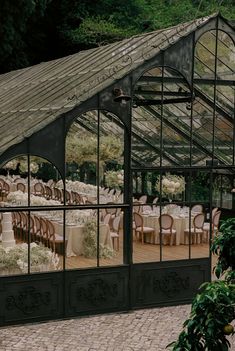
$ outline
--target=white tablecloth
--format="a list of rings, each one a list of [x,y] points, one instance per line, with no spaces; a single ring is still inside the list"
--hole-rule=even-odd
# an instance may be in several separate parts
[[[66,256],[69,257],[73,256],[82,255],[83,253],[83,244],[84,234],[83,230],[84,226],[80,225],[69,225],[67,224],[65,229],[65,233],[67,241]],[[109,226],[105,224],[100,224],[100,234],[99,236],[100,244],[102,244],[112,249],[112,241],[111,239]],[[63,235],[63,224],[56,222],[54,222],[55,230],[56,234]]]
[[[184,244],[184,230],[189,227],[189,218],[187,217],[184,218],[180,217],[174,217],[173,215],[174,221],[173,227],[176,231],[176,245]],[[154,242],[152,243],[157,244],[161,243],[160,242],[159,235],[159,216],[143,215],[142,214],[144,222],[144,226],[146,226],[151,227],[155,229]],[[150,242],[151,244],[151,236],[146,235],[146,242]]]

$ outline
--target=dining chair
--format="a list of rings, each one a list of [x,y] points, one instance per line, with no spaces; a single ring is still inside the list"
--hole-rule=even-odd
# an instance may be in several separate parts
[[[28,231],[27,214],[25,212],[21,212],[21,234],[20,238],[22,240],[20,241],[27,242]]]
[[[109,196],[113,196],[115,191],[115,189],[111,189],[108,193],[107,195]]]
[[[54,252],[59,254],[63,254],[64,249],[63,248],[64,243],[63,236],[60,235],[55,232],[55,227],[53,223],[50,220],[46,219],[47,229],[48,243],[48,247]],[[67,238],[65,241],[65,245],[67,242]]]
[[[16,190],[18,191],[22,191],[24,194],[26,190],[26,187],[24,183],[20,182],[19,181],[16,185]]]
[[[133,212],[141,213],[142,211],[141,203],[138,201],[134,201],[133,204]]]
[[[41,229],[41,225],[40,218],[36,215],[34,213],[33,217],[34,221],[34,233],[35,241],[42,242]]]
[[[50,199],[52,199],[53,195],[53,193],[51,187],[47,185],[44,185],[45,192],[44,197],[45,195],[45,198],[49,200]]]
[[[215,215],[218,210],[218,207],[216,207],[212,209],[211,216],[211,222],[213,222],[214,215]],[[210,227],[210,222],[204,222],[204,224],[203,228],[206,232],[206,230],[209,231]]]
[[[184,244],[186,244],[186,237],[190,238],[190,233],[191,235],[191,244],[194,243],[198,243],[198,238],[200,237],[201,241],[200,239],[201,244],[203,241],[203,237],[204,231],[203,227],[205,218],[204,213],[198,213],[193,219],[193,227],[185,229],[184,232]]]
[[[146,204],[147,200],[147,195],[142,195],[138,200],[140,203],[145,204]]]
[[[216,234],[217,233],[219,228],[219,224],[221,213],[221,211],[215,211],[215,212],[212,218],[211,229],[212,234],[211,236],[212,240]],[[206,235],[206,242],[208,242],[209,238],[210,227],[210,223],[204,223],[203,228],[204,231]]]
[[[36,183],[35,183],[33,188],[34,190],[33,194],[37,196],[43,196],[44,194],[44,187],[42,183],[38,182]]]
[[[16,238],[21,239],[22,231],[21,219],[21,215],[20,212],[14,212],[14,221],[15,225],[14,225],[13,229],[15,233]]]
[[[143,218],[140,213],[135,212],[133,213],[134,223],[134,229],[133,227],[136,237],[138,234],[140,235],[142,244],[144,244],[144,238],[145,234],[150,234],[151,236],[151,242],[155,241],[154,240],[154,237],[155,229],[151,227],[148,227],[144,226],[143,219]]]
[[[106,213],[106,214],[103,219],[104,224],[108,224],[108,226],[111,218],[111,213]]]
[[[54,190],[54,200],[61,202],[62,202],[62,193],[60,189],[55,187]]]
[[[202,213],[203,211],[203,206],[200,204],[195,204],[197,205],[193,205],[191,209],[191,212]]]
[[[165,237],[166,239],[168,235],[170,239],[170,241],[169,242],[172,247],[174,239],[175,237],[175,244],[176,242],[176,231],[177,230],[173,229],[174,220],[172,216],[168,214],[161,214],[159,217],[159,229],[160,227],[159,233],[162,239],[162,243],[165,244]]]
[[[112,240],[113,246],[114,249],[115,247],[115,238],[117,242],[117,251],[119,251],[119,234],[120,228],[121,218],[122,217],[118,216],[114,218],[112,225],[112,230],[110,231],[110,235]]]
[[[10,192],[10,185],[6,182],[5,181],[2,183],[1,190],[1,197],[3,201],[5,200],[7,196]]]
[[[156,204],[158,200],[158,197],[155,197],[153,200],[152,204]]]
[[[46,219],[43,218],[43,217],[40,217],[41,233],[41,240],[40,240],[47,248],[49,245],[48,228],[47,225]]]

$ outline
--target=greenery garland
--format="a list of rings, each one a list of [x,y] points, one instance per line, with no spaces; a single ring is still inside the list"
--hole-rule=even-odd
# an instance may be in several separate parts
[[[97,220],[96,218],[92,218],[85,223],[83,231],[84,233],[83,246],[84,256],[88,258],[93,258],[97,257]],[[114,253],[113,250],[108,247],[103,245],[104,244],[100,244],[99,247],[99,257],[102,258],[112,258]]]

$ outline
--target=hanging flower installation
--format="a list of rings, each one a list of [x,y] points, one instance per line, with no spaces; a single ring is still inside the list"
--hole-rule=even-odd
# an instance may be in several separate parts
[[[97,139],[95,136],[87,134],[88,135],[76,135],[72,134],[67,137],[66,146],[66,160],[70,163],[75,162],[81,165],[86,162],[97,162],[97,151],[98,153],[97,144]],[[123,150],[122,145],[120,139],[113,136],[101,136],[99,142],[99,161],[102,165],[110,161],[120,161]]]
[[[185,192],[185,182],[184,177],[170,174],[167,173],[166,175],[162,177],[162,188],[161,185],[160,180],[160,176],[159,176],[155,187],[158,192],[162,191],[162,194],[165,195],[174,195],[182,193],[184,190]]]
[[[21,161],[20,164],[19,168],[21,173],[26,173],[28,170],[28,165],[26,161]],[[37,172],[39,168],[38,164],[35,162],[31,162],[30,165],[30,173],[34,173],[33,174],[37,173]]]
[[[105,183],[107,187],[111,188],[118,189],[123,187],[124,179],[124,171],[122,170],[118,171],[109,171],[105,172]]]
[[[11,170],[15,170],[17,166],[17,162],[18,164],[17,160],[12,160],[8,162],[2,167],[7,170],[13,169]]]

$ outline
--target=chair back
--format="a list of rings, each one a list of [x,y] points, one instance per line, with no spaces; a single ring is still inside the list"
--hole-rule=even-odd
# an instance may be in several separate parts
[[[136,228],[139,227],[143,227],[143,219],[141,215],[139,213],[135,212],[134,211],[133,215]]]
[[[25,184],[24,184],[20,182],[19,181],[16,185],[17,192],[19,190],[23,192],[24,193],[26,189],[26,188]]]
[[[201,204],[197,204],[193,206],[192,205],[191,212],[193,212],[202,213],[203,211],[203,206]]]
[[[161,214],[161,216],[159,218],[159,224],[161,229],[171,229],[173,225],[173,221],[174,221],[172,216],[168,214]]]
[[[45,195],[47,199],[51,199],[52,197],[52,189],[47,185],[44,186],[45,190]]]
[[[214,217],[214,216],[218,210],[218,207],[215,207],[212,211],[212,221]]]
[[[141,212],[141,203],[139,201],[135,201],[134,203],[133,201],[133,212],[141,213],[139,212]]]
[[[34,215],[35,232],[35,234],[37,234],[41,236],[41,227],[40,218],[38,216]]]
[[[138,201],[143,204],[145,204],[147,200],[147,195],[142,195],[139,199]]]
[[[54,225],[51,221],[47,220],[46,219],[47,228],[48,242],[48,246],[51,247],[54,252],[55,252],[55,229]]]
[[[120,223],[121,218],[122,217],[118,216],[114,218],[112,226],[114,231],[114,232],[119,233]]]
[[[155,204],[157,203],[158,199],[158,197],[155,197],[152,203]]]
[[[47,244],[48,242],[48,234],[47,223],[45,219],[44,218],[40,218],[41,229],[41,233],[43,238],[46,242]]]
[[[221,211],[217,211],[214,216],[213,218],[213,222],[212,223],[213,227],[217,227],[218,229],[220,217],[221,215]]]
[[[107,213],[104,218],[104,220],[103,218],[104,224],[109,224],[110,218],[111,218],[111,214],[109,213]]]
[[[196,215],[193,220],[193,224],[194,228],[198,229],[202,229],[204,224],[205,217],[203,213],[200,213]]]
[[[34,191],[36,194],[40,194],[43,195],[44,193],[44,189],[43,185],[39,182],[38,182],[34,184]]]
[[[27,214],[25,212],[21,212],[21,221],[22,229],[26,231],[27,231],[28,228],[27,223],[28,225]]]

